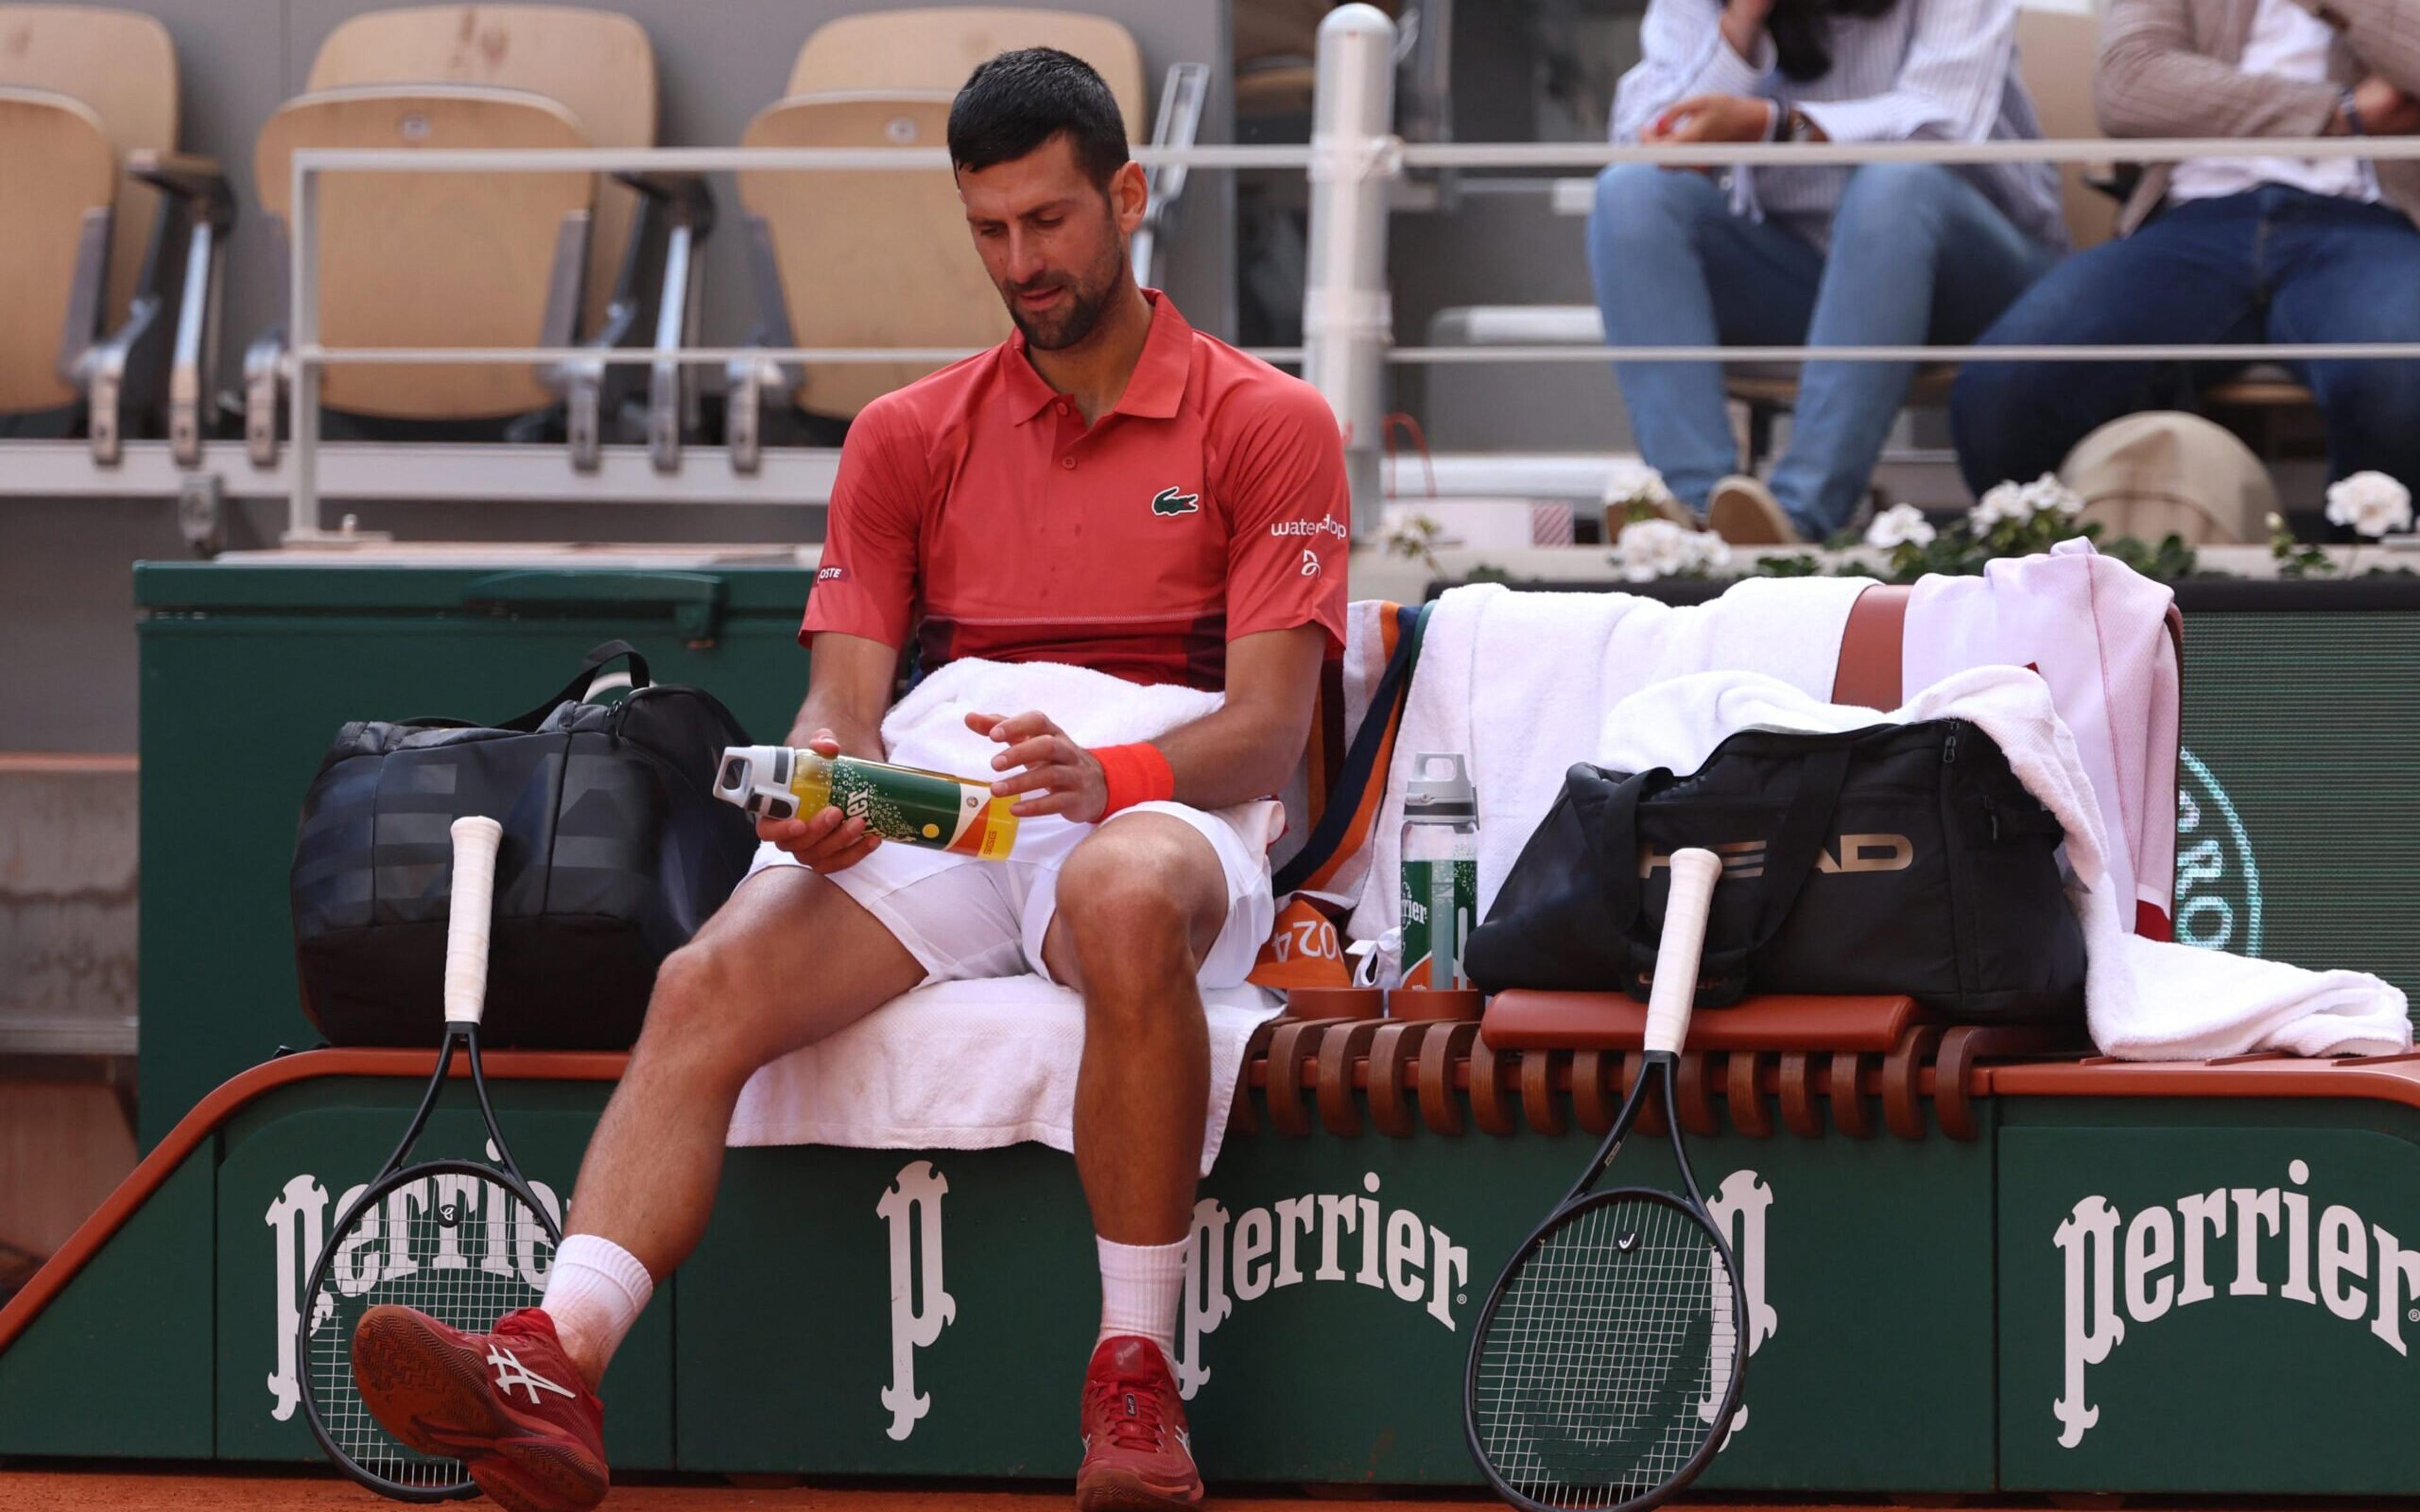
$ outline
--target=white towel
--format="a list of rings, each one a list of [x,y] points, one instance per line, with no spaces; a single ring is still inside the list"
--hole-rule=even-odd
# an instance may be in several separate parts
[[[908,993],[838,1033],[760,1069],[742,1090],[726,1142],[734,1146],[810,1143],[881,1149],[980,1149],[1035,1139],[1061,1150],[1072,1149],[1075,1086],[1082,1051],[1083,1015],[1079,995],[1030,974],[990,980],[938,983]],[[1151,740],[1220,707],[1220,695],[1173,686],[1141,687],[1087,669],[1057,664],[960,660],[926,678],[885,717],[883,733],[892,761],[962,775],[985,774],[999,746],[964,724],[969,713],[1044,712],[1080,745],[1091,747]],[[1205,1175],[1218,1149],[1251,1027],[1279,1010],[1271,994],[1247,986],[1203,995],[1210,1030],[1211,1088],[1202,1166]],[[1244,810],[1270,809],[1264,802],[1229,811],[1240,827],[1263,820]]]
[[[2404,994],[2373,976],[2343,970],[2321,972],[2143,938],[2121,923],[2119,885],[2092,779],[2041,678],[2021,668],[1990,665],[1960,672],[1920,691],[1897,712],[1878,717],[1870,710],[1828,704],[1774,679],[1741,673],[1708,673],[1652,687],[1621,702],[1606,718],[1595,760],[1615,769],[1695,772],[1726,736],[1745,729],[1835,731],[1949,717],[1968,719],[2000,745],[2018,779],[2062,822],[2072,881],[2069,895],[2084,928],[2087,955],[2086,1009],[2090,1035],[2103,1054],[2129,1059],[2203,1059],[2268,1050],[2309,1056],[2399,1054],[2413,1043]]]
[[[1038,710],[1052,718],[1078,745],[1090,748],[1153,740],[1177,727],[1204,717],[1223,705],[1223,695],[1173,685],[1140,686],[1091,669],[1047,662],[1003,663],[969,659],[951,662],[922,682],[886,714],[881,729],[891,762],[970,776],[987,774],[1000,746],[966,726],[965,716],[978,712],[1006,716]]]
[[[2042,675],[2089,776],[2101,809],[2121,919],[2133,930],[2139,916],[2154,934],[2166,933],[2175,881],[2179,671],[2167,623],[2173,592],[2075,538],[2042,553],[1991,562],[1981,577],[1926,577],[1910,594],[1902,654],[1903,687],[1920,689],[1968,667],[1995,663],[2030,668]]]
[[[761,1069],[742,1089],[727,1139],[732,1147],[815,1143],[859,1148],[970,1149],[1036,1141],[1063,1151],[1072,1150],[1076,1080],[1082,1049],[1085,1018],[1078,995],[1031,974],[994,980],[936,983],[908,993],[839,1033]],[[1247,987],[1203,994],[1209,1029],[1211,1081],[1201,1170],[1206,1176],[1219,1149],[1248,1042],[1254,1027],[1278,1010],[1274,999],[1259,988]]]
[[[1680,609],[1631,594],[1513,593],[1499,585],[1475,585],[1447,592],[1431,610],[1372,846],[1369,880],[1348,927],[1356,939],[1376,940],[1399,923],[1398,886],[1404,785],[1413,759],[1421,752],[1465,752],[1479,800],[1479,908],[1483,918],[1513,860],[1559,795],[1569,765],[1590,758],[1605,714],[1622,699],[1663,679],[1714,669],[1749,669],[1769,674],[1820,696],[1829,696],[1849,609],[1870,582],[1863,579],[1744,579],[1706,605]]]

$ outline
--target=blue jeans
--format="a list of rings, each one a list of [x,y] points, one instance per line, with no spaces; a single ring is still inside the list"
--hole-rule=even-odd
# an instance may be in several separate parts
[[[2235,195],[2174,205],[2130,237],[2082,253],[2041,281],[1983,336],[1985,345],[2420,341],[2420,229],[2396,208],[2266,184]],[[2107,421],[2148,409],[2193,409],[2197,392],[2244,365],[2214,363],[1975,363],[1964,367],[1953,392],[1952,423],[1962,472],[1974,489],[2056,470],[2078,440]],[[2420,486],[2420,362],[2347,360],[2288,363],[2312,393],[2327,422],[2332,476],[2374,469]]]
[[[1873,163],[1854,172],[1833,219],[1829,255],[1784,225],[1733,215],[1725,190],[1705,174],[1617,164],[1601,175],[1588,233],[1589,256],[1607,339],[1617,345],[1906,345],[1970,343],[2056,259],[2057,250],[2024,236],[1971,183],[1938,164]],[[1804,535],[1819,541],[1849,522],[1868,490],[1872,471],[1915,371],[1913,363],[1810,362],[1805,365],[1790,443],[1770,478],[1774,494]],[[1643,454],[1678,498],[1701,514],[1714,484],[1739,465],[1716,363],[1617,363],[1618,381]]]

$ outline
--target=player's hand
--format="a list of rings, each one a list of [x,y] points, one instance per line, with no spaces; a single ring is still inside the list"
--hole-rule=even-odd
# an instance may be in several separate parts
[[[1669,106],[1653,120],[1645,133],[1645,140],[1653,144],[1758,142],[1766,140],[1773,125],[1773,102],[1762,98],[1726,94],[1708,94],[1687,98]]]
[[[2384,78],[2373,74],[2362,80],[2352,87],[2352,105],[2360,115],[2365,131],[2376,135],[2397,135],[2420,133],[2420,101]]]
[[[1011,810],[1020,818],[1055,813],[1078,824],[1097,821],[1107,810],[1107,779],[1100,764],[1043,714],[1029,712],[1010,717],[978,713],[967,716],[968,727],[1005,747],[992,761],[993,770],[1010,774],[991,785],[996,796],[1041,794],[1021,798]]]
[[[758,818],[756,827],[760,840],[772,843],[813,871],[827,874],[843,871],[858,863],[880,844],[880,837],[867,832],[864,819],[846,816],[838,809],[829,806],[814,813],[787,819]],[[829,759],[839,756],[840,751],[831,731],[817,730],[805,745]]]

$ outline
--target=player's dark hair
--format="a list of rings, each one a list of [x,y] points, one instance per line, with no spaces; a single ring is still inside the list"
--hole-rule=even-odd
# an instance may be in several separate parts
[[[1112,175],[1128,161],[1127,135],[1117,102],[1098,72],[1080,59],[1057,48],[1034,47],[1001,54],[977,66],[953,101],[946,132],[954,167],[977,171],[1029,155],[1061,133],[1067,134],[1080,165],[1097,186],[1106,189]]]

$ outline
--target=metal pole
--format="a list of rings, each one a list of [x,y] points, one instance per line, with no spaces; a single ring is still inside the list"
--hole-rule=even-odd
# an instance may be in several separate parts
[[[318,343],[318,218],[316,202],[320,177],[298,158],[293,169],[292,269],[288,324],[292,360],[289,380],[290,405],[291,485],[287,541],[311,540],[323,535],[317,478],[318,415],[318,364],[308,355]]]
[[[1326,397],[1342,431],[1351,500],[1353,540],[1365,543],[1378,534],[1382,494],[1380,462],[1385,408],[1386,349],[1391,339],[1391,304],[1387,275],[1388,181],[1400,172],[1402,143],[1392,132],[1395,25],[1374,7],[1357,3],[1342,6],[1324,18],[1318,35],[1310,185],[1308,280],[1304,321],[1304,377]]]

